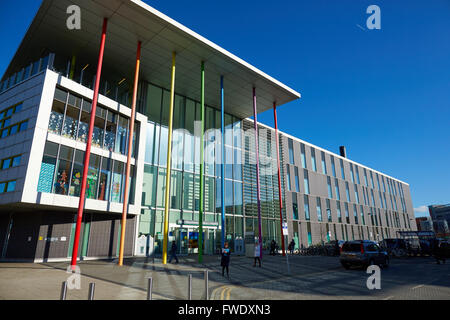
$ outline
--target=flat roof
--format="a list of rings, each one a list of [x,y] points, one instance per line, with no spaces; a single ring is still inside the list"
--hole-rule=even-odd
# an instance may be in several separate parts
[[[205,104],[220,108],[220,75],[224,76],[225,111],[238,117],[245,118],[253,115],[252,98],[252,88],[256,87],[258,113],[271,109],[275,100],[278,106],[300,98],[299,93],[200,35],[139,0],[43,0],[39,9],[7,70],[5,75],[14,73],[25,64],[37,59],[47,52],[51,52],[69,57],[76,55],[78,61],[86,61],[97,62],[101,30],[104,17],[108,18],[108,25],[103,70],[109,69],[128,79],[133,79],[137,41],[142,41],[141,68],[141,79],[166,88],[170,88],[172,51],[177,52],[176,75],[176,92],[196,100],[200,100],[200,69],[201,61],[205,61]],[[66,12],[69,5],[78,5],[81,9],[81,30],[69,30],[66,25],[66,21],[69,16]]]

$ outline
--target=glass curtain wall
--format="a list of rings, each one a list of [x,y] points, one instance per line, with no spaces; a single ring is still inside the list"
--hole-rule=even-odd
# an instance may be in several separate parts
[[[201,106],[198,101],[175,94],[172,142],[172,157],[169,226],[169,240],[175,240],[182,244],[186,243],[192,251],[198,244],[198,227],[200,203],[200,155]],[[146,143],[142,206],[147,207],[141,211],[145,217],[139,231],[141,235],[152,236],[155,240],[155,253],[160,253],[163,237],[163,222],[162,216],[164,208],[165,179],[167,166],[168,117],[170,105],[170,91],[147,83],[145,87],[145,102],[139,111],[148,117]],[[215,248],[220,248],[221,208],[222,208],[220,184],[221,174],[221,121],[220,110],[205,105],[204,160],[204,214],[203,219],[206,253],[213,253]],[[225,118],[225,146],[226,150],[225,169],[225,188],[226,236],[233,251],[234,238],[243,236],[243,208],[242,181],[240,120],[226,113]],[[188,238],[176,239],[181,236]],[[182,247],[179,252],[185,252]],[[192,226],[185,226],[188,222]],[[180,220],[184,220],[183,226]]]

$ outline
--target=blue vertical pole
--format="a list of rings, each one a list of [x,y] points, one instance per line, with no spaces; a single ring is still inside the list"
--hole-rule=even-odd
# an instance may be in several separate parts
[[[220,95],[221,93],[221,220],[222,234],[221,232],[222,237],[221,242],[222,248],[224,247],[225,237],[225,182],[224,184],[225,177],[224,170],[225,152],[225,148],[224,144],[225,140],[224,121],[224,94],[223,79],[222,75],[220,79],[221,90]]]

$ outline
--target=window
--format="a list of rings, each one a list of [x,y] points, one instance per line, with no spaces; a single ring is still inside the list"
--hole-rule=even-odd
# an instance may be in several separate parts
[[[359,169],[357,165],[355,165],[354,169],[355,167],[356,177],[357,183],[360,184],[360,182]]]
[[[364,214],[363,205],[360,205],[361,219],[362,225],[365,225],[365,221]]]
[[[333,177],[336,177],[336,172],[334,158],[333,156],[329,157],[331,158],[331,162]]]
[[[301,156],[302,168],[306,169],[307,167],[306,160],[305,149],[305,145],[303,144],[301,144]]]
[[[0,185],[0,194],[4,193],[11,192],[15,191],[16,181],[9,181],[5,182],[1,182]]]
[[[51,132],[59,135],[61,132],[63,122],[64,118],[65,108],[68,93],[58,88],[56,88],[51,112],[50,117],[48,129]]]
[[[338,222],[341,223],[342,223],[342,219],[341,210],[340,202],[338,201],[336,202],[337,206],[337,212]]]
[[[345,211],[346,223],[348,223],[349,225],[350,221],[349,216],[349,212],[348,203],[345,203]]]
[[[354,218],[355,224],[358,224],[358,217],[357,206],[355,203],[353,207],[354,213]]]
[[[368,186],[368,182],[366,169],[364,169],[364,174],[365,184],[367,188]]]
[[[82,176],[83,174],[84,151],[78,150],[62,145],[60,145],[47,141],[44,150],[37,190],[39,192],[53,193],[63,195],[80,196]],[[103,157],[92,153],[90,156],[86,183],[86,198],[106,201],[119,202],[123,202],[125,168],[126,164],[122,162]],[[130,203],[134,204],[135,166],[130,167],[129,199]],[[151,198],[156,199],[156,193],[152,192],[149,196],[148,202]],[[156,185],[156,171],[153,172],[154,179]],[[143,195],[143,203],[148,200]],[[155,207],[155,200],[150,204]],[[145,182],[151,184],[146,178]],[[148,176],[145,171],[144,177]]]
[[[339,200],[340,200],[340,196],[339,187],[338,181],[339,180],[335,179],[335,189],[336,199]]]
[[[327,177],[327,182],[328,192],[328,196],[331,200],[333,198],[332,191],[331,182],[331,178],[329,177]]]
[[[298,220],[298,210],[297,197],[295,193],[292,193],[293,212],[293,218],[294,220]]]
[[[299,189],[299,183],[298,168],[296,167],[294,168],[295,174],[295,191],[297,192],[301,191]]]
[[[356,203],[359,203],[359,199],[358,188],[356,184],[354,184],[354,188],[355,200]]]
[[[352,163],[350,163],[350,169],[351,179],[352,183],[356,182],[354,180],[354,176],[353,167]]]
[[[325,153],[323,152],[321,152],[322,173],[326,175],[327,174],[327,170],[325,157]]]
[[[309,203],[309,199],[307,195],[304,195],[304,204],[305,218],[306,220],[310,220]]]
[[[309,194],[309,182],[308,173],[306,169],[304,169],[304,182],[305,194]]]
[[[384,208],[382,195],[381,191],[379,191],[380,203],[382,208]]]
[[[327,216],[328,222],[332,222],[332,218],[330,204],[330,200],[328,199],[326,199],[326,204]]]
[[[318,221],[320,221],[321,223],[322,219],[321,205],[321,201],[319,197],[317,197],[317,203],[316,207],[317,211],[317,215]]]
[[[49,132],[82,142],[86,143],[88,138],[92,104],[89,100],[79,97],[60,89],[56,87],[48,128]],[[120,115],[101,106],[97,106],[94,119],[94,125],[92,135],[92,146],[119,153],[126,155],[128,151],[129,119]],[[159,126],[157,132],[150,132],[150,137],[155,137],[156,141],[161,141],[163,146],[161,150],[166,150],[163,142],[167,140],[167,127],[159,136]],[[137,138],[137,134],[139,126],[136,123],[132,141],[132,157],[134,157]],[[21,123],[18,131],[22,131],[26,129],[28,123]],[[163,162],[166,155],[162,154]]]
[[[345,182],[346,191],[347,201],[350,202],[351,202],[349,189],[349,185],[348,182]]]
[[[54,185],[56,187],[56,183],[54,184],[53,183],[56,165],[57,163],[58,148],[59,148],[57,144],[47,141],[44,148],[44,153],[41,166],[40,173],[37,190],[39,192],[44,192],[51,193]]]
[[[17,155],[19,156],[10,157],[2,160],[0,169],[3,170],[8,169],[14,167],[16,167],[20,165],[21,155]]]
[[[81,104],[82,99],[76,96],[69,94],[68,102],[66,107],[66,111],[64,123],[62,129],[61,135],[67,138],[76,139],[77,135],[79,120]]]
[[[372,171],[370,171],[370,176],[372,189],[375,188],[374,183],[373,174],[372,176]]]
[[[341,175],[342,179],[345,180],[344,164],[343,160],[341,159],[340,159]]]
[[[83,177],[83,165],[85,153],[84,151],[76,150],[75,149],[74,156],[71,179],[69,193],[70,196],[80,196],[81,186],[82,181]],[[62,150],[63,146],[61,146]]]
[[[293,143],[292,139],[288,139],[289,155],[289,162],[290,164],[294,164],[294,158]]]
[[[317,172],[316,158],[315,155],[315,149],[311,148],[311,159],[313,171]]]
[[[290,173],[290,169],[288,165],[287,167],[287,187],[288,191],[291,191],[291,184]]]

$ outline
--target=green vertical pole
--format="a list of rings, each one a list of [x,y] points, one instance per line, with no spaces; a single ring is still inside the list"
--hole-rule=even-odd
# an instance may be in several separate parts
[[[198,241],[199,245],[198,254],[198,260],[201,264],[203,260],[203,225],[204,197],[204,172],[203,174],[204,166],[204,108],[205,110],[204,102],[205,88],[204,77],[205,73],[204,68],[204,63],[202,60],[201,67],[201,122],[200,145],[200,197],[199,220],[199,234]]]

